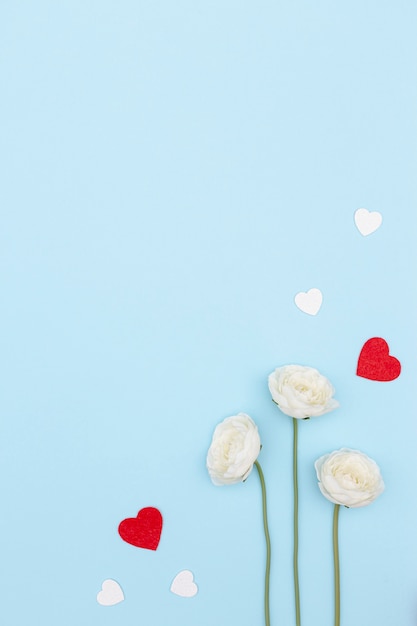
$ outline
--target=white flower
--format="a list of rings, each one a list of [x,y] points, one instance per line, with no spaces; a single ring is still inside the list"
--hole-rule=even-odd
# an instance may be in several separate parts
[[[261,446],[258,430],[255,424],[249,416],[243,413],[229,417],[216,426],[207,457],[207,466],[212,482],[216,485],[232,484],[243,481],[248,477],[259,454]]]
[[[319,416],[329,412],[338,407],[339,403],[332,397],[335,391],[329,380],[315,369],[310,367],[298,365],[288,365],[276,369],[268,378],[268,385],[273,399],[283,413],[292,417],[300,419]]]
[[[315,463],[315,467],[321,492],[327,499],[334,503],[354,508],[366,506],[376,499],[384,490],[385,486],[378,466],[376,462],[360,451],[343,448],[319,458]]]

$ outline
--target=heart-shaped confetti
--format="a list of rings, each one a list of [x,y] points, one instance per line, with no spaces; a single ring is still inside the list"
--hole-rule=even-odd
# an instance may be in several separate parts
[[[176,575],[172,583],[170,588],[171,592],[179,596],[188,598],[196,595],[198,591],[198,587],[194,580],[194,576],[192,572],[188,570],[183,570]]]
[[[382,214],[376,211],[371,212],[364,208],[359,208],[355,213],[354,217],[356,226],[361,234],[364,236],[368,236],[377,230],[381,226],[382,222]]]
[[[124,595],[123,591],[120,586],[115,580],[111,579],[107,579],[103,581],[101,591],[97,595],[97,601],[100,605],[107,606],[112,606],[121,602],[124,600]]]
[[[311,288],[306,292],[301,292],[297,293],[294,299],[296,306],[302,311],[310,315],[316,315],[321,307],[323,298],[322,293],[319,289],[315,288]]]
[[[151,550],[156,550],[159,545],[163,521],[161,513],[157,508],[151,507],[146,507],[139,511],[136,518],[129,518],[125,519],[119,524],[118,531],[121,538],[126,542],[134,546]]]
[[[389,354],[389,346],[383,338],[375,337],[366,341],[361,350],[358,361],[356,374],[361,377],[375,381],[386,382],[397,379],[401,372],[401,364],[399,360]]]

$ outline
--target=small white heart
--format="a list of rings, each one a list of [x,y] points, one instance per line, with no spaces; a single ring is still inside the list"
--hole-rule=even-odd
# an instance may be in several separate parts
[[[192,572],[188,570],[183,570],[176,575],[171,585],[170,591],[175,594],[182,597],[192,597],[196,595],[198,591],[198,587],[194,581],[194,576]]]
[[[114,580],[110,579],[106,579],[102,584],[102,589],[97,595],[97,601],[100,605],[107,606],[111,606],[119,603],[124,600],[124,594],[119,584]]]
[[[382,220],[382,215],[377,211],[371,212],[364,208],[359,208],[361,209],[356,210],[354,217],[356,226],[361,234],[364,236],[368,236],[370,234],[374,232],[381,226]]]
[[[310,315],[316,315],[321,307],[323,298],[322,293],[319,289],[313,288],[305,292],[301,292],[297,293],[294,299],[297,307],[302,311]]]

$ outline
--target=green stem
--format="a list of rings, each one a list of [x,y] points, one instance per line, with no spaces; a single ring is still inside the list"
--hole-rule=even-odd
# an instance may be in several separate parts
[[[262,497],[263,521],[266,545],[266,558],[265,581],[264,603],[265,617],[265,626],[270,626],[269,592],[270,584],[271,549],[270,537],[269,534],[267,516],[267,510],[266,487],[262,469],[258,461],[256,459],[255,464],[257,469],[261,485]]]
[[[296,418],[293,418],[293,480],[294,502],[294,539],[293,560],[294,582],[295,605],[296,619],[296,626],[301,626],[300,607],[299,575],[298,572],[298,457],[297,451],[298,449],[298,423]]]
[[[335,603],[334,607],[335,611],[335,615],[334,622],[335,626],[340,626],[340,567],[339,558],[338,535],[338,525],[340,505],[336,504],[334,508],[333,525],[333,545],[334,567],[334,591]]]

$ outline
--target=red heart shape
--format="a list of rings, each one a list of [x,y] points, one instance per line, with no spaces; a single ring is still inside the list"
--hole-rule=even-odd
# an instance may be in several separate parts
[[[163,521],[161,513],[157,508],[151,507],[146,507],[139,511],[136,518],[129,518],[125,519],[119,524],[118,531],[121,538],[126,542],[134,546],[151,550],[156,550],[159,545]]]
[[[366,341],[361,350],[358,361],[356,375],[372,380],[383,382],[391,381],[397,378],[401,372],[401,364],[399,360],[394,357],[389,355],[389,346],[383,338],[375,337]]]

